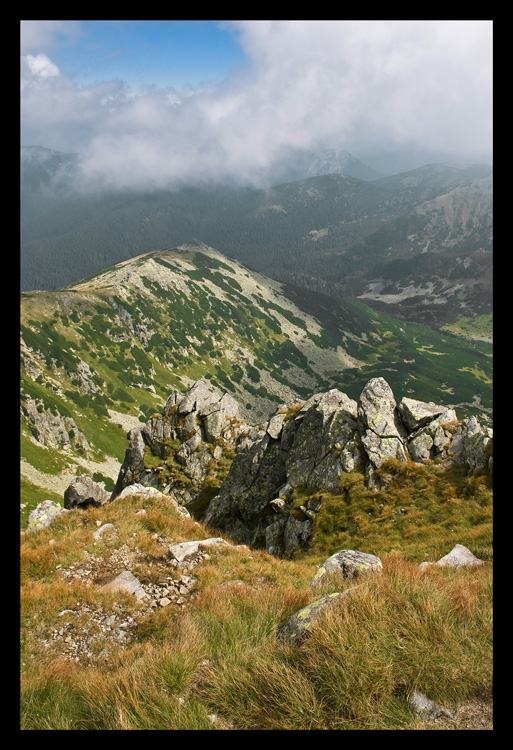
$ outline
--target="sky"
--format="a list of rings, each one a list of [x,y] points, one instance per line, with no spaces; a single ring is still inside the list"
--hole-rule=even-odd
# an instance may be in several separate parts
[[[492,21],[439,21],[245,20],[241,21],[125,20],[21,20],[20,25],[20,93],[21,143],[79,154],[84,181],[119,188],[158,188],[210,181],[233,181],[258,185],[278,165],[312,149],[343,148],[358,156],[413,147],[468,161],[490,161],[492,145]]]

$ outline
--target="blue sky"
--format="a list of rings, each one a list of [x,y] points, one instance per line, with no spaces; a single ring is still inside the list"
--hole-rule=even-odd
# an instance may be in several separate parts
[[[221,81],[226,78],[231,68],[245,61],[245,56],[234,33],[217,21],[147,21],[125,20],[121,21],[82,21],[77,29],[69,36],[64,33],[57,34],[54,42],[52,59],[63,75],[68,76],[81,85],[93,84],[99,81],[120,78],[135,88],[150,86],[182,88],[198,86],[207,81]]]
[[[484,161],[490,156],[492,136],[492,21],[308,21],[292,20],[208,21],[28,21],[21,21],[21,143],[80,154],[83,178],[119,187],[159,187],[208,181],[264,182],[274,167],[316,148],[343,148],[361,158],[370,153],[414,147],[468,161]]]

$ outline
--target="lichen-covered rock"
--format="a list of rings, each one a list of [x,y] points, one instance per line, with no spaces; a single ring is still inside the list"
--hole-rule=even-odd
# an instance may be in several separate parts
[[[313,535],[314,526],[312,518],[306,517],[299,518],[295,515],[289,515],[284,528],[283,537],[283,549],[288,554],[296,550],[307,546]]]
[[[491,465],[493,438],[493,431],[489,428],[482,428],[476,417],[473,416],[467,420],[464,420],[463,425],[464,434],[463,435],[461,460],[466,465],[470,472],[474,474],[480,471],[491,469]]]
[[[444,461],[451,461],[452,459],[449,455],[449,451],[460,453],[462,448],[459,444],[459,434],[462,426],[458,426],[456,414],[454,410],[426,403],[426,409],[422,409],[422,402],[414,402],[420,405],[416,411],[418,427],[415,427],[408,437],[406,445],[409,454],[413,460],[423,463],[431,460],[440,459]],[[427,422],[420,417],[428,411],[433,412],[433,419]],[[401,403],[409,400],[404,398]],[[403,411],[403,419],[406,416]]]
[[[280,447],[280,440],[274,440],[267,434],[255,443],[249,450],[237,453],[219,493],[210,503],[203,522],[208,526],[227,532],[238,543],[260,546],[264,546],[265,542],[266,527],[275,521],[275,510],[270,506],[271,501],[279,496],[279,490],[286,482],[285,454]]]
[[[347,578],[357,578],[361,575],[368,572],[374,572],[381,573],[382,569],[382,563],[379,557],[368,553],[364,553],[356,550],[341,550],[332,555],[318,568],[311,581],[311,587],[314,588],[325,581],[334,574]]]
[[[265,548],[268,553],[279,557],[283,552],[284,546],[283,538],[286,524],[287,524],[288,517],[284,512],[283,515],[270,523],[265,528]]]
[[[50,525],[56,517],[68,511],[64,507],[50,500],[46,500],[41,502],[29,515],[27,521],[27,528],[30,530],[34,530],[44,528]]]
[[[297,426],[286,460],[287,479],[292,486],[320,487],[329,491],[338,491],[341,474],[352,470],[363,463],[356,432],[357,428],[357,403],[340,391],[334,389],[311,399],[297,414],[293,422]]]
[[[330,606],[339,601],[353,590],[349,589],[343,592],[339,592],[331,593],[324,597],[308,605],[294,614],[280,630],[277,636],[282,640],[294,645],[300,645],[311,633],[313,627],[319,615],[326,607]]]
[[[109,502],[110,498],[110,494],[103,489],[100,485],[86,476],[80,476],[75,478],[64,492],[64,507],[67,509],[76,508],[85,508],[90,506],[99,507]]]
[[[417,430],[436,419],[447,411],[447,407],[438,405],[431,402],[425,402],[405,397],[403,397],[398,405],[398,410],[403,423],[408,430],[412,432]]]

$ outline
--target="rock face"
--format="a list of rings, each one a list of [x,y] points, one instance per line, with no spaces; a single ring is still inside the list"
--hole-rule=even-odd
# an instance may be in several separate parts
[[[56,447],[66,450],[73,447],[84,452],[89,451],[89,444],[73,418],[62,416],[58,411],[52,412],[49,408],[45,408],[43,402],[39,400],[35,400],[22,392],[20,408],[30,427],[34,439],[39,443],[48,447]]]
[[[364,473],[367,487],[378,489],[376,470],[389,458],[425,463],[437,459],[447,466],[457,462],[472,472],[491,470],[492,430],[481,427],[475,417],[459,422],[453,409],[404,397],[398,404],[388,383],[382,378],[374,378],[364,387],[358,403],[337,389],[314,395],[306,401],[282,407],[261,427],[250,427],[239,418],[237,404],[231,396],[219,393],[200,380],[185,393],[173,392],[168,400],[162,414],[155,414],[142,429],[132,430],[128,435],[130,442],[111,500],[117,497],[124,488],[135,483],[156,488],[166,494],[171,493],[180,505],[186,506],[208,526],[228,533],[236,542],[265,548],[270,554],[280,555],[308,545],[321,503],[320,497],[311,497],[300,504],[293,499],[296,488],[337,493],[342,475],[357,469]]]

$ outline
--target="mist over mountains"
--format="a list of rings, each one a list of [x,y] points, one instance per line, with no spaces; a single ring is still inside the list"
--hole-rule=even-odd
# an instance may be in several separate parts
[[[265,187],[230,185],[189,186],[174,190],[85,192],[80,184],[78,157],[39,147],[22,148],[21,291],[59,288],[142,252],[177,246],[194,237],[251,267],[274,278],[332,296],[357,299],[391,314],[437,327],[457,324],[458,320],[492,315],[492,167],[486,164],[434,163],[376,178],[377,171],[344,150],[329,150],[305,155],[296,164],[296,179]]]

